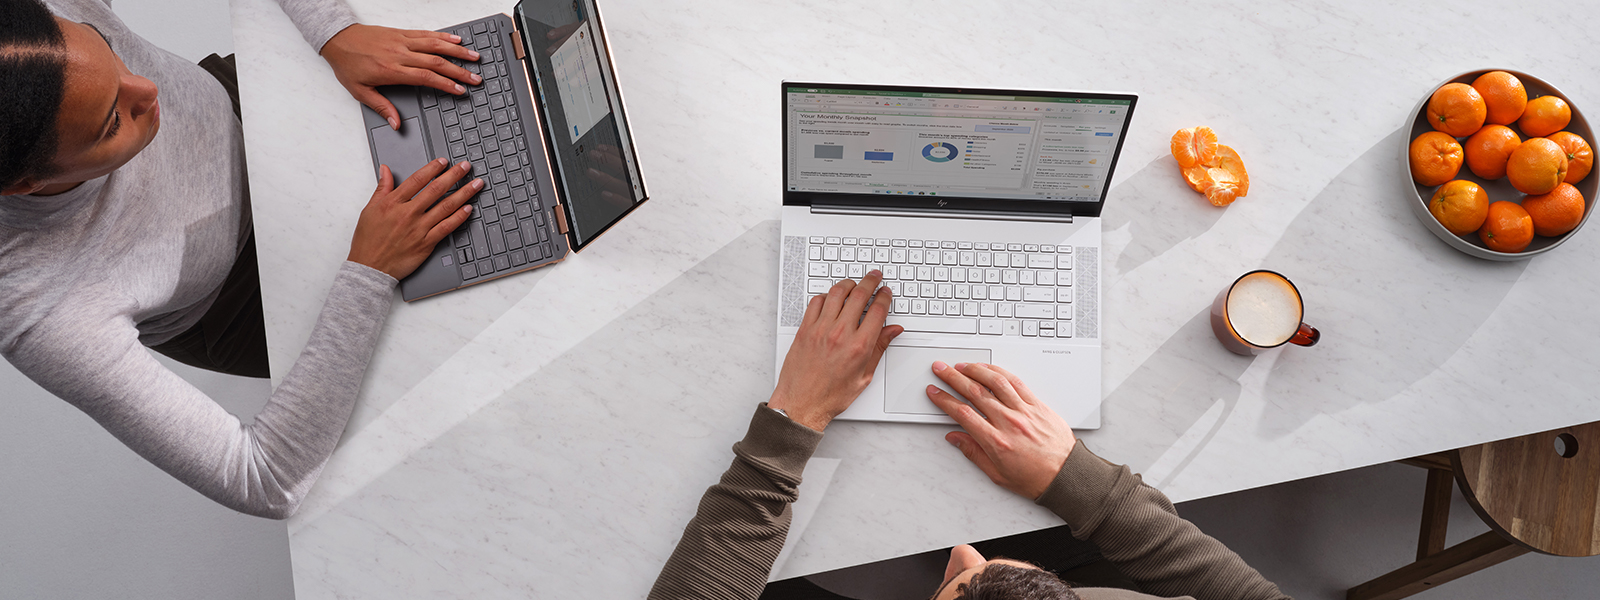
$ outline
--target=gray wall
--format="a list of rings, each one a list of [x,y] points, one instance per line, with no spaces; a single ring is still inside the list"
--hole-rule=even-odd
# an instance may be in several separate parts
[[[0,598],[281,599],[294,597],[285,523],[237,514],[197,494],[124,447],[84,414],[35,385],[8,365],[0,361],[0,541]],[[227,0],[115,0],[113,8],[133,29],[164,48],[195,61],[212,52],[224,55],[232,52],[231,24]],[[248,416],[257,413],[271,389],[267,381],[221,376],[173,364],[175,370],[219,401],[231,413]]]

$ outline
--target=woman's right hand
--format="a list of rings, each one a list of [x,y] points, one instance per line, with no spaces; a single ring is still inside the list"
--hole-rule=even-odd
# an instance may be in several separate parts
[[[450,168],[445,159],[439,158],[419,169],[396,188],[389,168],[385,165],[380,168],[377,189],[359,217],[347,260],[381,271],[398,280],[410,274],[427,258],[442,239],[465,222],[473,208],[465,203],[483,188],[482,179],[475,179],[440,201],[454,184],[470,172],[470,163],[464,161]]]

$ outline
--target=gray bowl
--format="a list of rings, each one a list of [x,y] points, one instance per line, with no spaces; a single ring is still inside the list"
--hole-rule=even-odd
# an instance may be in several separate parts
[[[1450,233],[1429,213],[1427,205],[1439,186],[1423,186],[1412,181],[1415,193],[1411,206],[1414,212],[1426,227],[1447,244],[1469,255],[1487,260],[1504,261],[1524,260],[1552,250],[1580,231],[1594,212],[1597,190],[1600,186],[1600,164],[1575,185],[1585,200],[1585,215],[1577,227],[1562,236],[1551,238],[1536,235],[1528,247],[1521,253],[1506,253],[1492,250],[1483,244],[1476,232],[1461,236]],[[1433,86],[1419,103],[1413,114],[1411,131],[1400,149],[1406,177],[1410,178],[1409,147],[1411,142],[1424,133],[1434,130],[1427,121],[1425,109],[1434,91],[1446,84],[1455,82],[1470,84],[1481,75],[1496,70],[1505,71],[1520,79],[1531,99],[1546,95],[1554,95],[1566,101],[1572,112],[1572,120],[1564,130],[1580,136],[1596,150],[1596,141],[1590,126],[1571,98],[1543,80],[1519,71],[1508,69],[1482,69],[1461,74]],[[1477,177],[1464,163],[1456,178],[1470,180],[1484,187],[1491,202],[1506,200],[1520,203],[1524,195],[1511,186],[1506,177],[1490,182]],[[1509,125],[1523,140],[1529,139],[1514,123]],[[1457,138],[1464,145],[1464,138]]]

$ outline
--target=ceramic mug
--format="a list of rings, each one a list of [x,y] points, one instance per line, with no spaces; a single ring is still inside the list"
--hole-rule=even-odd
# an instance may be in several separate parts
[[[1313,346],[1320,340],[1320,331],[1302,321],[1304,309],[1303,302],[1297,288],[1284,275],[1268,270],[1256,270],[1242,275],[1216,297],[1211,310],[1211,321],[1213,332],[1225,348],[1239,355],[1254,355],[1287,343],[1303,346]]]

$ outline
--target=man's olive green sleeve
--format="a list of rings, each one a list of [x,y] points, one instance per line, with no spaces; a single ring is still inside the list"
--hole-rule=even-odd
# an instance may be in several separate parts
[[[1198,600],[1287,600],[1288,597],[1219,541],[1202,533],[1194,525],[1179,517],[1167,496],[1144,483],[1125,466],[1114,465],[1093,454],[1080,442],[1037,503],[1053,511],[1070,525],[1073,536],[1097,544],[1103,555],[1146,592],[1161,596],[1190,596]]]
[[[650,592],[650,600],[700,599],[754,599],[761,595],[773,564],[784,545],[804,467],[822,438],[822,433],[790,420],[761,404],[753,417],[745,438],[734,445],[735,459],[718,484],[711,486],[703,496],[696,514]]]

